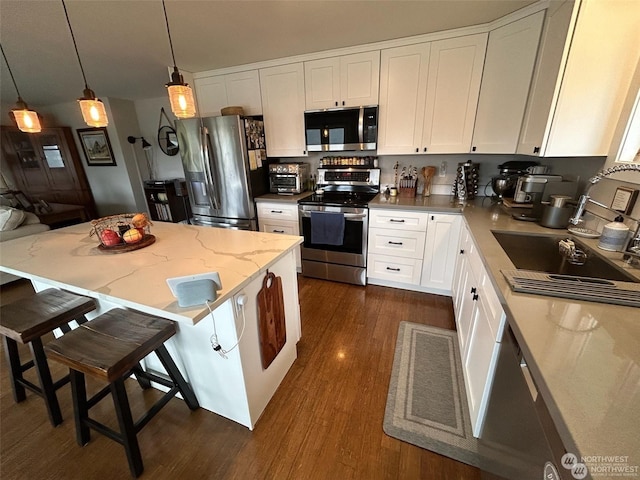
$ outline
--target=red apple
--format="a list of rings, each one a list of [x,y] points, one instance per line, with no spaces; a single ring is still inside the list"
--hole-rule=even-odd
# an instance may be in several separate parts
[[[100,238],[104,246],[113,246],[118,245],[121,241],[120,237],[116,232],[110,229],[104,229],[100,234]]]

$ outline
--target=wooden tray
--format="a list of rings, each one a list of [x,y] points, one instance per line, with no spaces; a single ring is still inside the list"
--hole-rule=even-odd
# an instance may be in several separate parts
[[[115,254],[120,253],[124,253],[140,249],[148,246],[154,243],[156,239],[155,235],[150,234],[146,234],[141,241],[133,244],[122,244],[110,247],[106,247],[101,244],[97,246],[98,250],[102,253]]]
[[[261,351],[261,356],[263,369],[267,369],[286,343],[286,329],[284,303],[281,278],[269,271],[264,278],[262,288],[257,295],[259,314],[259,335]]]

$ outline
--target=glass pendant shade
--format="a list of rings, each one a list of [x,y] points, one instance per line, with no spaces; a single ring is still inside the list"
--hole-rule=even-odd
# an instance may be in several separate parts
[[[82,115],[85,122],[88,126],[95,127],[106,127],[108,124],[108,119],[103,102],[96,98],[92,91],[88,88],[84,92],[84,98],[77,99],[80,105]]]
[[[177,118],[190,118],[195,116],[196,112],[195,103],[192,90],[188,85],[185,84],[181,85],[167,85],[171,107],[172,111]]]
[[[15,121],[19,130],[26,133],[38,133],[42,130],[39,118],[36,112],[28,109],[25,103],[21,105],[19,101],[17,107],[11,111]]]

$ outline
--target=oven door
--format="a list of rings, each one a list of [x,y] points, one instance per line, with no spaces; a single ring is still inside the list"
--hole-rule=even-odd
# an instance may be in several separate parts
[[[302,260],[310,260],[320,262],[359,267],[366,267],[368,219],[368,208],[361,208],[319,205],[299,205],[300,219],[300,229],[304,239],[301,249]],[[314,244],[311,240],[311,211],[318,211],[338,213],[343,213],[345,217],[345,231],[343,245]]]

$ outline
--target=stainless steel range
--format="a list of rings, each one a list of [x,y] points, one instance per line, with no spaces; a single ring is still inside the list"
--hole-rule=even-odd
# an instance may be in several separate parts
[[[302,266],[302,274],[306,276],[366,286],[367,233],[368,229],[368,204],[380,191],[380,169],[374,168],[342,167],[344,168],[318,169],[318,188],[325,192],[321,194],[316,193],[299,201],[300,230],[305,240],[301,246]]]

